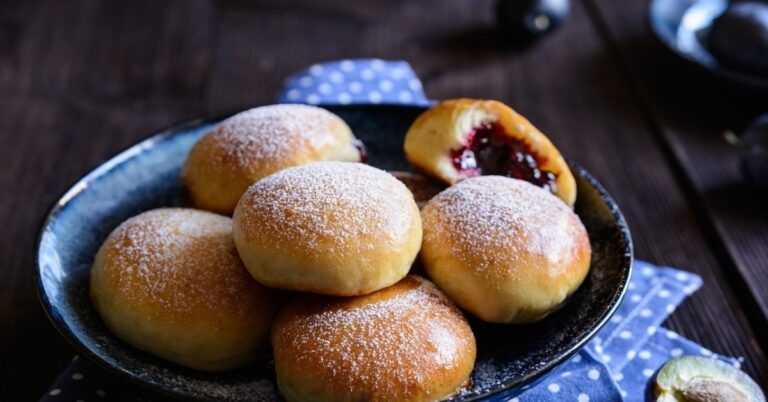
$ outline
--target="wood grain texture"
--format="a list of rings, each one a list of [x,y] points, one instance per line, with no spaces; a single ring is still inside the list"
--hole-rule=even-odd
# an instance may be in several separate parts
[[[613,1],[589,0],[594,17],[623,72],[634,96],[641,105],[661,146],[666,149],[673,168],[679,172],[681,186],[688,188],[688,202],[698,217],[711,248],[717,256],[724,276],[735,290],[739,302],[745,309],[762,348],[768,347],[768,282],[764,279],[768,273],[768,193],[760,191],[745,181],[739,168],[738,149],[725,143],[723,132],[729,129],[740,131],[757,115],[767,112],[768,96],[731,88],[705,73],[692,69],[678,60],[655,39],[645,21],[647,9],[640,4],[634,3],[619,7]]]
[[[512,105],[550,136],[566,156],[584,165],[603,182],[622,207],[632,229],[639,258],[696,272],[704,278],[704,287],[681,306],[666,324],[719,353],[745,357],[745,369],[765,387],[767,370],[760,321],[765,319],[768,283],[762,279],[767,268],[765,203],[740,184],[734,151],[720,145],[719,131],[743,124],[765,104],[712,88],[679,69],[676,75],[665,75],[675,67],[661,53],[644,26],[646,1],[613,2],[608,0],[574,1],[572,14],[563,28],[530,49],[510,50],[494,32],[494,0],[277,1],[155,1],[109,2],[97,1],[7,0],[0,3],[0,183],[6,192],[0,199],[0,222],[5,226],[0,244],[0,355],[0,395],[11,400],[36,400],[73,355],[45,318],[35,296],[32,281],[34,234],[46,209],[68,185],[105,158],[177,120],[202,113],[271,102],[289,74],[314,62],[343,58],[376,57],[409,60],[423,80],[431,98],[466,96],[500,99]]]
[[[348,57],[371,56],[409,60],[423,79],[428,96],[435,99],[462,96],[500,99],[512,105],[552,138],[564,154],[590,169],[617,199],[629,221],[637,248],[637,258],[694,271],[704,278],[705,286],[680,308],[668,323],[673,329],[717,352],[745,357],[745,370],[767,384],[764,353],[744,314],[722,270],[727,267],[720,262],[702,232],[703,228],[653,131],[653,126],[582,2],[575,2],[569,22],[551,37],[529,49],[511,52],[493,32],[493,1],[432,1],[395,3],[385,9],[365,9],[368,13],[342,2],[324,2],[320,12],[312,6],[284,8],[260,3],[224,3],[220,12],[220,37],[215,74],[225,77],[213,77],[210,98],[217,105],[230,100],[232,107],[270,100],[281,86],[283,77],[316,61]],[[314,46],[301,46],[292,29],[307,26]],[[239,66],[236,80],[222,66]],[[329,28],[340,15],[347,15],[337,30]],[[272,70],[261,68],[267,59]],[[258,75],[258,80],[246,79]]]
[[[206,1],[142,1],[113,3],[79,0],[74,2],[26,1],[3,3],[0,22],[0,155],[4,168],[0,170],[0,185],[5,191],[1,199],[0,220],[5,228],[0,246],[0,266],[4,267],[0,284],[0,372],[0,394],[3,400],[36,400],[74,355],[45,317],[37,300],[33,284],[34,243],[37,227],[47,209],[68,186],[102,160],[173,121],[202,112],[212,44],[212,14]]]

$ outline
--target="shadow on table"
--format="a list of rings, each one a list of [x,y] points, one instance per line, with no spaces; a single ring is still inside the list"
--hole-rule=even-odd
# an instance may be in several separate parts
[[[627,80],[633,88],[628,88],[633,92],[639,92],[654,109],[664,109],[664,115],[679,116],[676,120],[693,119],[701,126],[724,128],[738,128],[744,125],[755,116],[768,110],[768,94],[750,91],[729,84],[677,58],[649,35],[622,42],[616,46],[608,47],[593,60],[593,70],[597,75],[605,64],[613,64]],[[720,130],[714,130],[719,136]],[[658,110],[650,110],[654,114]]]

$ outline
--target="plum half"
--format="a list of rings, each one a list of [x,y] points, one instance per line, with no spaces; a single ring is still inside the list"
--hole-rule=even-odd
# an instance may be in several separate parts
[[[667,362],[656,375],[656,384],[655,390],[658,402],[766,402],[765,396],[757,384],[746,374],[734,367],[722,361],[716,359],[698,356],[681,356]]]
[[[466,178],[488,175],[498,175],[524,180],[548,190],[572,206],[576,197],[575,180],[566,162],[550,140],[526,119],[501,102],[491,100],[455,99],[441,102],[418,117],[409,129],[405,139],[404,149],[409,162],[421,171],[450,185]]]

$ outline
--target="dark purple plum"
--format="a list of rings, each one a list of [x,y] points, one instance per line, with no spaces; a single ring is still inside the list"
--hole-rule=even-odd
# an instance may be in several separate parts
[[[768,114],[763,114],[754,120],[748,128],[739,136],[727,132],[726,137],[730,143],[739,146],[742,172],[747,181],[763,189],[768,189]]]
[[[528,42],[538,38],[553,30],[561,24],[569,14],[570,6],[570,0],[499,0],[497,4],[497,18],[499,27],[511,41],[518,43]]]
[[[732,2],[723,14],[714,20],[706,36],[706,41],[710,50],[722,64],[762,74],[768,74],[768,3],[757,1],[745,1],[743,2]]]

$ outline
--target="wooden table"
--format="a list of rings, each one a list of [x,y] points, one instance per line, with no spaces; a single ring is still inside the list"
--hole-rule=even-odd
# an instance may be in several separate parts
[[[692,271],[702,276],[705,284],[665,324],[718,353],[744,357],[744,369],[766,388],[768,384],[768,278],[768,200],[744,185],[737,167],[737,154],[721,140],[722,129],[743,127],[755,114],[767,111],[768,100],[731,92],[681,65],[654,40],[647,26],[647,1],[575,0],[570,18],[560,30],[530,49],[511,51],[493,33],[494,4],[493,0],[245,1],[68,1],[6,0],[0,3],[0,214],[2,241],[0,245],[0,394],[3,400],[36,400],[74,354],[47,321],[36,298],[32,280],[35,232],[47,208],[70,184],[102,160],[173,122],[207,112],[272,102],[286,75],[316,61],[370,56],[408,60],[423,79],[428,96],[433,98],[464,97],[496,98],[511,104],[551,137],[564,154],[591,170],[617,199],[631,226],[638,258]]]

